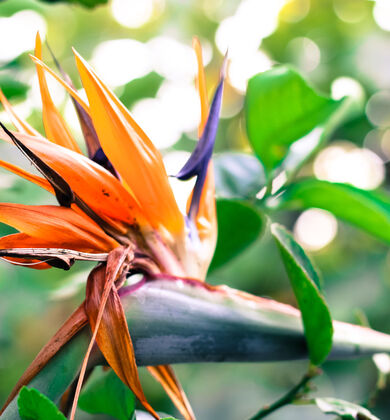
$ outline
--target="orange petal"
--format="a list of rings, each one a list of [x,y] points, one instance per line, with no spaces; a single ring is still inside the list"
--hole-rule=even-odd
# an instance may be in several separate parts
[[[148,370],[156,380],[160,383],[179,411],[183,415],[186,420],[195,420],[195,416],[187,398],[172,368],[168,365],[162,365],[158,366],[152,366],[148,367]]]
[[[49,67],[38,58],[35,56],[30,54],[30,57],[37,66],[41,68],[55,78],[55,80],[65,88],[68,92],[82,107],[89,115],[89,106],[81,97],[76,90],[60,77]]]
[[[114,284],[109,293],[104,312],[102,316],[100,325],[97,330],[96,341],[101,351],[109,364],[118,376],[133,392],[146,409],[158,420],[159,417],[147,401],[144,395],[140,382],[136,365],[134,351],[129,332],[123,308],[118,293]],[[107,283],[105,266],[101,265],[94,269],[88,278],[86,294],[85,308],[92,330],[96,329],[99,309],[103,293]]]
[[[0,416],[11,401],[12,401],[19,392],[22,386],[27,385],[46,365],[55,354],[79,331],[87,324],[87,317],[85,313],[84,306],[82,303],[76,310],[67,320],[58,331],[42,349],[30,365],[25,371],[13,389],[6,402],[0,412]]]
[[[207,92],[206,82],[203,61],[202,50],[201,45],[198,38],[194,36],[192,44],[196,55],[198,65],[197,86],[200,98],[201,112],[201,120],[199,125],[198,132],[199,138],[202,133],[208,117],[209,111],[209,106]]]
[[[38,139],[27,135],[15,133],[17,137],[25,145],[35,153],[66,180],[74,192],[97,214],[124,233],[128,230],[128,226],[134,224],[146,224],[138,204],[130,194],[116,178],[110,173],[99,165],[87,158],[81,155],[43,139]],[[8,142],[12,142],[6,134],[0,128],[0,138]],[[115,224],[115,221],[121,222]]]
[[[7,224],[24,233],[34,238],[45,241],[50,238],[48,242],[51,241],[56,248],[65,248],[77,250],[83,250],[87,252],[106,251],[114,248],[119,245],[115,240],[108,236],[101,230],[99,226],[86,216],[82,216],[70,208],[59,207],[55,206],[32,206],[8,203],[0,203],[0,222]]]
[[[110,161],[132,191],[151,223],[156,227],[162,225],[172,233],[182,232],[184,228],[184,220],[178,208],[168,181],[161,155],[134,120],[131,115],[110,90],[104,85],[85,61],[75,52],[76,61],[82,82],[87,94],[90,106],[90,113],[97,133],[103,149]]]
[[[41,134],[36,130],[32,127],[25,121],[18,116],[7,99],[3,93],[1,89],[0,90],[0,101],[9,115],[13,124],[17,130],[23,133],[33,135],[31,136],[36,136],[41,137]]]
[[[0,167],[2,167],[31,182],[52,193],[54,193],[54,191],[51,185],[46,179],[36,175],[32,174],[17,166],[7,162],[3,161],[0,160]]]
[[[40,66],[36,66],[40,87],[42,102],[42,109],[43,121],[47,138],[55,143],[68,148],[76,152],[81,153],[80,149],[73,137],[68,127],[53,102],[49,92],[44,72]],[[40,59],[42,59],[42,47],[39,33],[36,34],[35,55]]]

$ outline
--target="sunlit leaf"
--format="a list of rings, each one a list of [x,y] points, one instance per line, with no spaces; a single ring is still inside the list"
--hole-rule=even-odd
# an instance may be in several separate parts
[[[241,202],[237,200],[228,200],[222,199],[217,201],[218,235],[216,250],[210,267],[210,271],[219,267],[230,261],[255,241],[261,234],[264,222],[257,210],[251,204]]]
[[[271,231],[278,246],[289,278],[301,312],[311,362],[316,365],[320,364],[324,361],[332,347],[332,339],[333,331],[332,320],[326,303],[319,289],[319,282],[318,277],[310,261],[302,249],[295,241],[291,234],[279,224],[274,223],[271,227]]]
[[[254,156],[242,153],[227,152],[216,156],[213,160],[214,162],[216,192],[219,197],[228,198],[253,198],[265,184],[265,178],[264,171],[258,160]]]
[[[280,198],[279,208],[285,209],[320,208],[328,211],[332,213],[336,216],[372,234],[390,244],[390,196],[380,193],[362,190],[347,184],[335,183],[313,179],[306,179],[290,186]]]
[[[322,412],[326,414],[333,414],[338,415],[341,419],[346,420],[379,420],[379,418],[375,416],[371,413],[365,408],[347,401],[337,399],[333,398],[316,398],[315,402]]]
[[[20,417],[24,420],[66,420],[66,417],[60,412],[55,404],[48,398],[37,390],[32,388],[23,387],[20,392],[18,399],[18,406]]]
[[[134,412],[135,408],[135,398],[133,393],[123,383],[112,370],[104,372],[104,371],[96,368],[80,396],[78,406],[83,410],[92,414],[107,414],[119,420],[129,420]]]
[[[315,128],[324,124],[329,117],[335,112],[342,102],[331,99],[316,92],[302,77],[299,73],[287,66],[279,66],[255,76],[249,81],[246,99],[246,117],[248,137],[255,152],[269,172],[276,167],[286,156],[289,148],[292,143],[306,135]]]

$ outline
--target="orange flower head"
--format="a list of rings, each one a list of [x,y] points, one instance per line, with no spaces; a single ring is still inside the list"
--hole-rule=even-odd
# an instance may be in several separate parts
[[[101,263],[88,278],[85,313],[93,332],[91,343],[86,359],[95,341],[114,370],[152,414],[157,416],[146,400],[140,386],[131,342],[117,290],[124,282],[128,273],[138,270],[152,276],[158,273],[204,279],[215,248],[217,231],[213,169],[211,157],[219,120],[224,78],[223,71],[209,109],[200,42],[195,38],[193,44],[198,62],[197,85],[200,97],[201,119],[199,126],[199,141],[189,160],[176,176],[182,180],[196,177],[195,187],[188,200],[187,215],[180,212],[169,183],[161,154],[122,103],[82,57],[74,50],[77,68],[87,96],[87,102],[81,99],[68,76],[61,70],[62,78],[42,62],[42,44],[38,33],[33,61],[36,65],[42,101],[44,136],[19,117],[0,90],[0,99],[16,130],[12,132],[1,123],[0,138],[15,145],[43,176],[35,175],[7,162],[0,161],[0,166],[40,186],[56,196],[59,206],[47,205],[38,206],[0,203],[0,222],[10,225],[20,232],[0,238],[0,256],[14,263],[41,269],[54,266],[69,269],[75,260],[91,260]],[[48,72],[69,92],[75,105],[87,146],[88,156],[84,156],[71,131],[53,102],[46,79]],[[164,384],[171,384],[167,391],[175,400],[187,419],[192,419],[193,415],[176,381],[168,380],[173,374],[167,366],[151,371]]]

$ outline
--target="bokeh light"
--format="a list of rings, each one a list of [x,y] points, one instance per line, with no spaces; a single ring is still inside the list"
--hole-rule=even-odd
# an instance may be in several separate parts
[[[195,130],[200,120],[200,109],[198,95],[196,90],[193,84],[177,83],[167,81],[162,84],[155,99],[149,98],[143,99],[135,104],[132,110],[135,118],[158,148],[166,148],[171,146],[179,140],[183,132]]]
[[[356,147],[353,143],[344,141],[336,143],[326,148],[319,153],[314,162],[314,173],[317,178],[334,182],[341,182],[348,183],[357,187],[368,190],[377,188],[383,182],[385,175],[385,171],[383,162],[380,157],[370,150]]]
[[[383,29],[387,31],[390,31],[390,2],[387,0],[376,0],[376,2],[373,11],[374,18],[377,24]]]
[[[290,41],[287,46],[287,50],[292,62],[302,71],[307,73],[312,71],[316,69],[320,63],[321,55],[320,49],[316,43],[312,40],[308,38],[304,37],[299,37]]]
[[[368,2],[357,0],[333,0],[333,4],[335,12],[338,18],[347,23],[357,23],[363,20],[368,12],[369,8],[368,7]]]
[[[126,27],[131,28],[138,28],[150,21],[155,13],[160,13],[163,11],[165,4],[164,0],[112,0],[111,8],[113,16],[117,22]]]
[[[93,54],[91,62],[101,78],[112,87],[120,86],[132,80],[147,75],[152,69],[152,63],[149,50],[146,45],[138,41],[131,39],[117,39],[104,42],[98,45]]]
[[[390,91],[380,91],[371,96],[368,101],[366,107],[366,112],[367,116],[371,123],[377,126],[382,127],[386,127],[390,126]]]
[[[243,93],[246,91],[248,79],[258,73],[263,72],[272,67],[273,62],[265,52],[259,50],[239,57],[231,58],[229,62],[228,73],[228,82],[238,91]]]
[[[190,42],[186,43],[181,42],[171,37],[165,36],[159,36],[150,40],[147,44],[150,49],[150,53],[153,59],[153,65],[156,72],[168,79],[178,81],[192,81],[196,75],[197,71],[197,67],[196,58],[191,46]],[[212,49],[205,43],[203,50],[203,56],[204,64],[207,65],[210,61],[212,57]]]
[[[332,242],[337,233],[337,219],[330,213],[320,209],[310,209],[303,212],[298,218],[294,226],[294,235],[297,241],[306,249],[310,251],[318,251],[320,250]]]
[[[0,37],[1,41],[0,56],[0,64],[1,64],[14,59],[24,52],[34,49],[34,42],[36,33],[39,32],[43,40],[46,35],[46,23],[43,17],[37,12],[30,10],[23,10],[9,17],[0,17]]]
[[[217,47],[223,55],[229,49],[229,56],[233,58],[255,50],[259,47],[262,39],[273,33],[277,27],[278,21],[278,15],[286,0],[275,0],[271,1],[265,0],[244,0],[239,5],[234,15],[227,18],[221,22],[216,33],[215,40]]]
[[[339,77],[332,82],[331,89],[331,94],[332,98],[338,100],[346,96],[348,96],[358,100],[362,100],[365,95],[364,90],[361,84],[357,80],[350,77]]]
[[[310,8],[310,0],[289,0],[282,9],[280,13],[280,19],[286,22],[293,23],[298,22],[306,17],[309,12]]]

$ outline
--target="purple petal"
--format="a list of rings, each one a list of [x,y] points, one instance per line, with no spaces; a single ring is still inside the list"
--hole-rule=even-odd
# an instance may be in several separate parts
[[[189,219],[193,219],[198,212],[200,200],[207,173],[208,166],[212,155],[219,122],[219,118],[222,100],[224,77],[222,73],[221,79],[216,89],[212,102],[208,119],[201,137],[195,149],[186,163],[176,176],[179,180],[187,180],[197,175],[197,177],[188,214]]]

